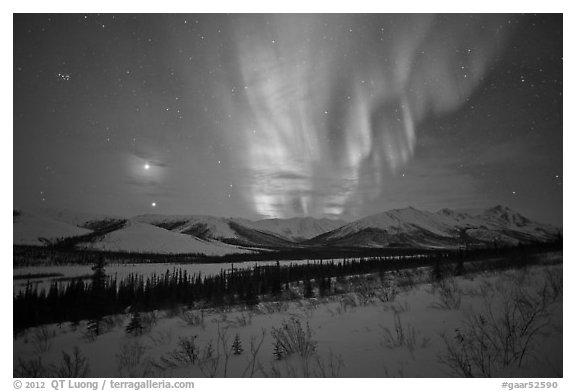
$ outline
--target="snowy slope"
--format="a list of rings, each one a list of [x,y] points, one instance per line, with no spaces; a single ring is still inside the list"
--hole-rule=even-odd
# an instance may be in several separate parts
[[[193,236],[203,239],[213,239],[222,241],[249,245],[278,246],[289,245],[293,242],[308,239],[336,228],[344,224],[344,222],[325,219],[302,218],[284,219],[272,219],[256,221],[236,218],[226,218],[197,215],[173,215],[169,216],[155,215],[143,215],[132,218],[132,220],[157,226],[171,231]]]
[[[512,244],[516,244],[522,241],[542,241],[553,240],[561,230],[550,225],[540,223],[530,220],[518,213],[504,206],[499,205],[494,207],[486,209],[456,210],[452,212],[453,218],[455,221],[454,225],[465,231],[468,236],[481,240],[506,241]],[[446,209],[437,213],[446,216]]]
[[[240,236],[230,226],[230,222],[234,219],[197,215],[143,215],[134,217],[132,220],[137,222],[144,223],[167,229],[174,232],[190,235],[205,239],[236,239]]]
[[[222,255],[232,253],[237,253],[248,252],[248,250],[218,242],[208,241],[204,241],[188,235],[174,232],[149,224],[130,221],[122,228],[107,234],[95,241],[81,244],[80,247],[98,250],[135,252],[148,253],[200,253],[208,255]]]
[[[356,246],[377,247],[397,245],[405,246],[444,247],[458,246],[466,244],[491,244],[495,242],[502,244],[517,244],[522,242],[547,241],[555,239],[559,232],[558,228],[532,221],[506,207],[498,206],[487,209],[456,210],[444,209],[435,213],[409,208],[393,210],[364,218],[335,230],[312,239],[308,244],[317,244],[343,246]]]
[[[325,219],[316,219],[308,217],[306,218],[277,219],[268,219],[256,221],[249,225],[260,230],[274,233],[288,239],[295,241],[300,241],[312,238],[340,227],[346,224],[346,221]]]
[[[154,215],[136,216],[132,220],[149,224],[175,232],[197,238],[203,240],[213,240],[229,244],[252,247],[280,246],[289,245],[289,241],[272,233],[266,232],[260,232],[258,229],[251,227],[252,222],[248,220],[192,215],[168,216]]]
[[[333,237],[340,237],[363,230],[363,229],[370,228],[385,230],[390,233],[404,233],[423,229],[440,236],[453,236],[454,226],[448,221],[443,219],[439,219],[437,215],[431,212],[423,211],[410,207],[403,209],[393,210],[370,216],[344,226],[335,233]]]
[[[90,230],[78,227],[74,225],[60,221],[55,220],[49,217],[37,215],[29,212],[17,212],[13,218],[13,244],[22,245],[40,245],[47,244],[42,239],[52,241],[57,238],[70,237],[86,234],[91,232]]]
[[[57,221],[83,228],[91,229],[91,226],[95,226],[99,225],[103,222],[124,220],[124,217],[101,214],[63,210],[59,209],[59,210],[45,208],[47,209],[43,209],[31,210],[32,213],[39,216],[43,216],[51,219]]]

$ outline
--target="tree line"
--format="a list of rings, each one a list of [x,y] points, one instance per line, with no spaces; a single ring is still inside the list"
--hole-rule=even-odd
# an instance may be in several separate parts
[[[251,268],[222,270],[219,274],[207,276],[177,268],[145,277],[135,273],[120,280],[116,277],[105,275],[105,262],[102,257],[94,264],[92,280],[76,279],[63,286],[54,281],[47,290],[29,284],[13,297],[14,325],[15,331],[42,324],[91,320],[90,325],[98,330],[98,322],[103,316],[131,311],[148,311],[156,309],[165,309],[183,305],[199,307],[209,307],[238,304],[255,305],[261,300],[269,298],[279,299],[297,283],[304,297],[323,296],[333,294],[332,278],[430,266],[434,268],[436,275],[441,276],[442,268],[451,267],[461,272],[465,262],[484,260],[497,256],[500,262],[489,267],[519,267],[531,262],[531,254],[556,248],[554,244],[531,245],[502,249],[483,249],[450,251],[398,257],[391,261],[389,257],[345,259],[341,262],[329,261],[311,261],[305,264],[282,264],[278,261],[275,265],[255,266]]]

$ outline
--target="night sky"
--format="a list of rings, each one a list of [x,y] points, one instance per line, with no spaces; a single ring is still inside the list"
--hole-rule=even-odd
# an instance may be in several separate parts
[[[145,213],[210,215],[255,218],[261,217],[326,216],[350,220],[389,209],[411,206],[422,209],[486,207],[502,203],[536,220],[562,225],[562,15],[207,15],[66,14],[68,15],[14,15],[14,207],[63,209],[128,216]]]

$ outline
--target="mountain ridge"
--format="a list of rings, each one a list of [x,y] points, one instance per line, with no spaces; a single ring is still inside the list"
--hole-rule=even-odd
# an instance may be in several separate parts
[[[445,208],[435,212],[422,211],[412,207],[391,210],[365,217],[306,242],[311,245],[318,244],[336,246],[348,245],[352,241],[358,246],[379,246],[383,247],[401,243],[406,246],[439,247],[447,247],[467,245],[498,244],[515,245],[525,242],[541,242],[553,240],[562,231],[558,228],[533,221],[505,206],[498,205],[484,209],[451,209]],[[361,238],[362,232],[370,238]],[[374,238],[377,233],[380,238]]]
[[[13,245],[49,245],[61,242],[62,238],[78,238],[70,242],[77,248],[110,251],[158,251],[164,253],[180,253],[185,252],[209,255],[315,247],[402,248],[453,248],[465,246],[516,245],[521,243],[544,242],[553,240],[561,234],[561,229],[545,224],[538,223],[503,205],[498,205],[484,209],[440,209],[436,213],[409,207],[385,211],[350,222],[308,217],[299,218],[250,220],[241,218],[230,218],[201,215],[176,215],[144,214],[125,219],[119,217],[89,214],[60,213],[52,212],[43,216],[14,210],[13,225]]]

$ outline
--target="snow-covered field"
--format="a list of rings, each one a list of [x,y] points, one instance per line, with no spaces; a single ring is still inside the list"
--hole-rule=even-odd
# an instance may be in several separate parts
[[[465,375],[503,377],[562,377],[562,264],[447,278],[441,283],[416,282],[427,273],[391,273],[385,283],[374,277],[367,280],[354,278],[336,283],[337,287],[354,286],[354,290],[327,298],[262,303],[253,309],[239,308],[204,310],[163,311],[141,315],[144,332],[139,337],[125,333],[131,316],[127,314],[111,317],[108,331],[94,338],[87,335],[86,321],[76,326],[70,324],[52,325],[31,329],[14,339],[14,376],[53,375],[57,369],[63,369],[63,353],[71,355],[77,346],[81,365],[86,358],[87,372],[80,370],[79,375],[94,377],[114,376],[141,377],[255,376],[424,377],[444,377]],[[275,341],[291,333],[295,338],[288,338],[299,352],[276,359]],[[244,351],[235,356],[232,347],[236,334]]]

